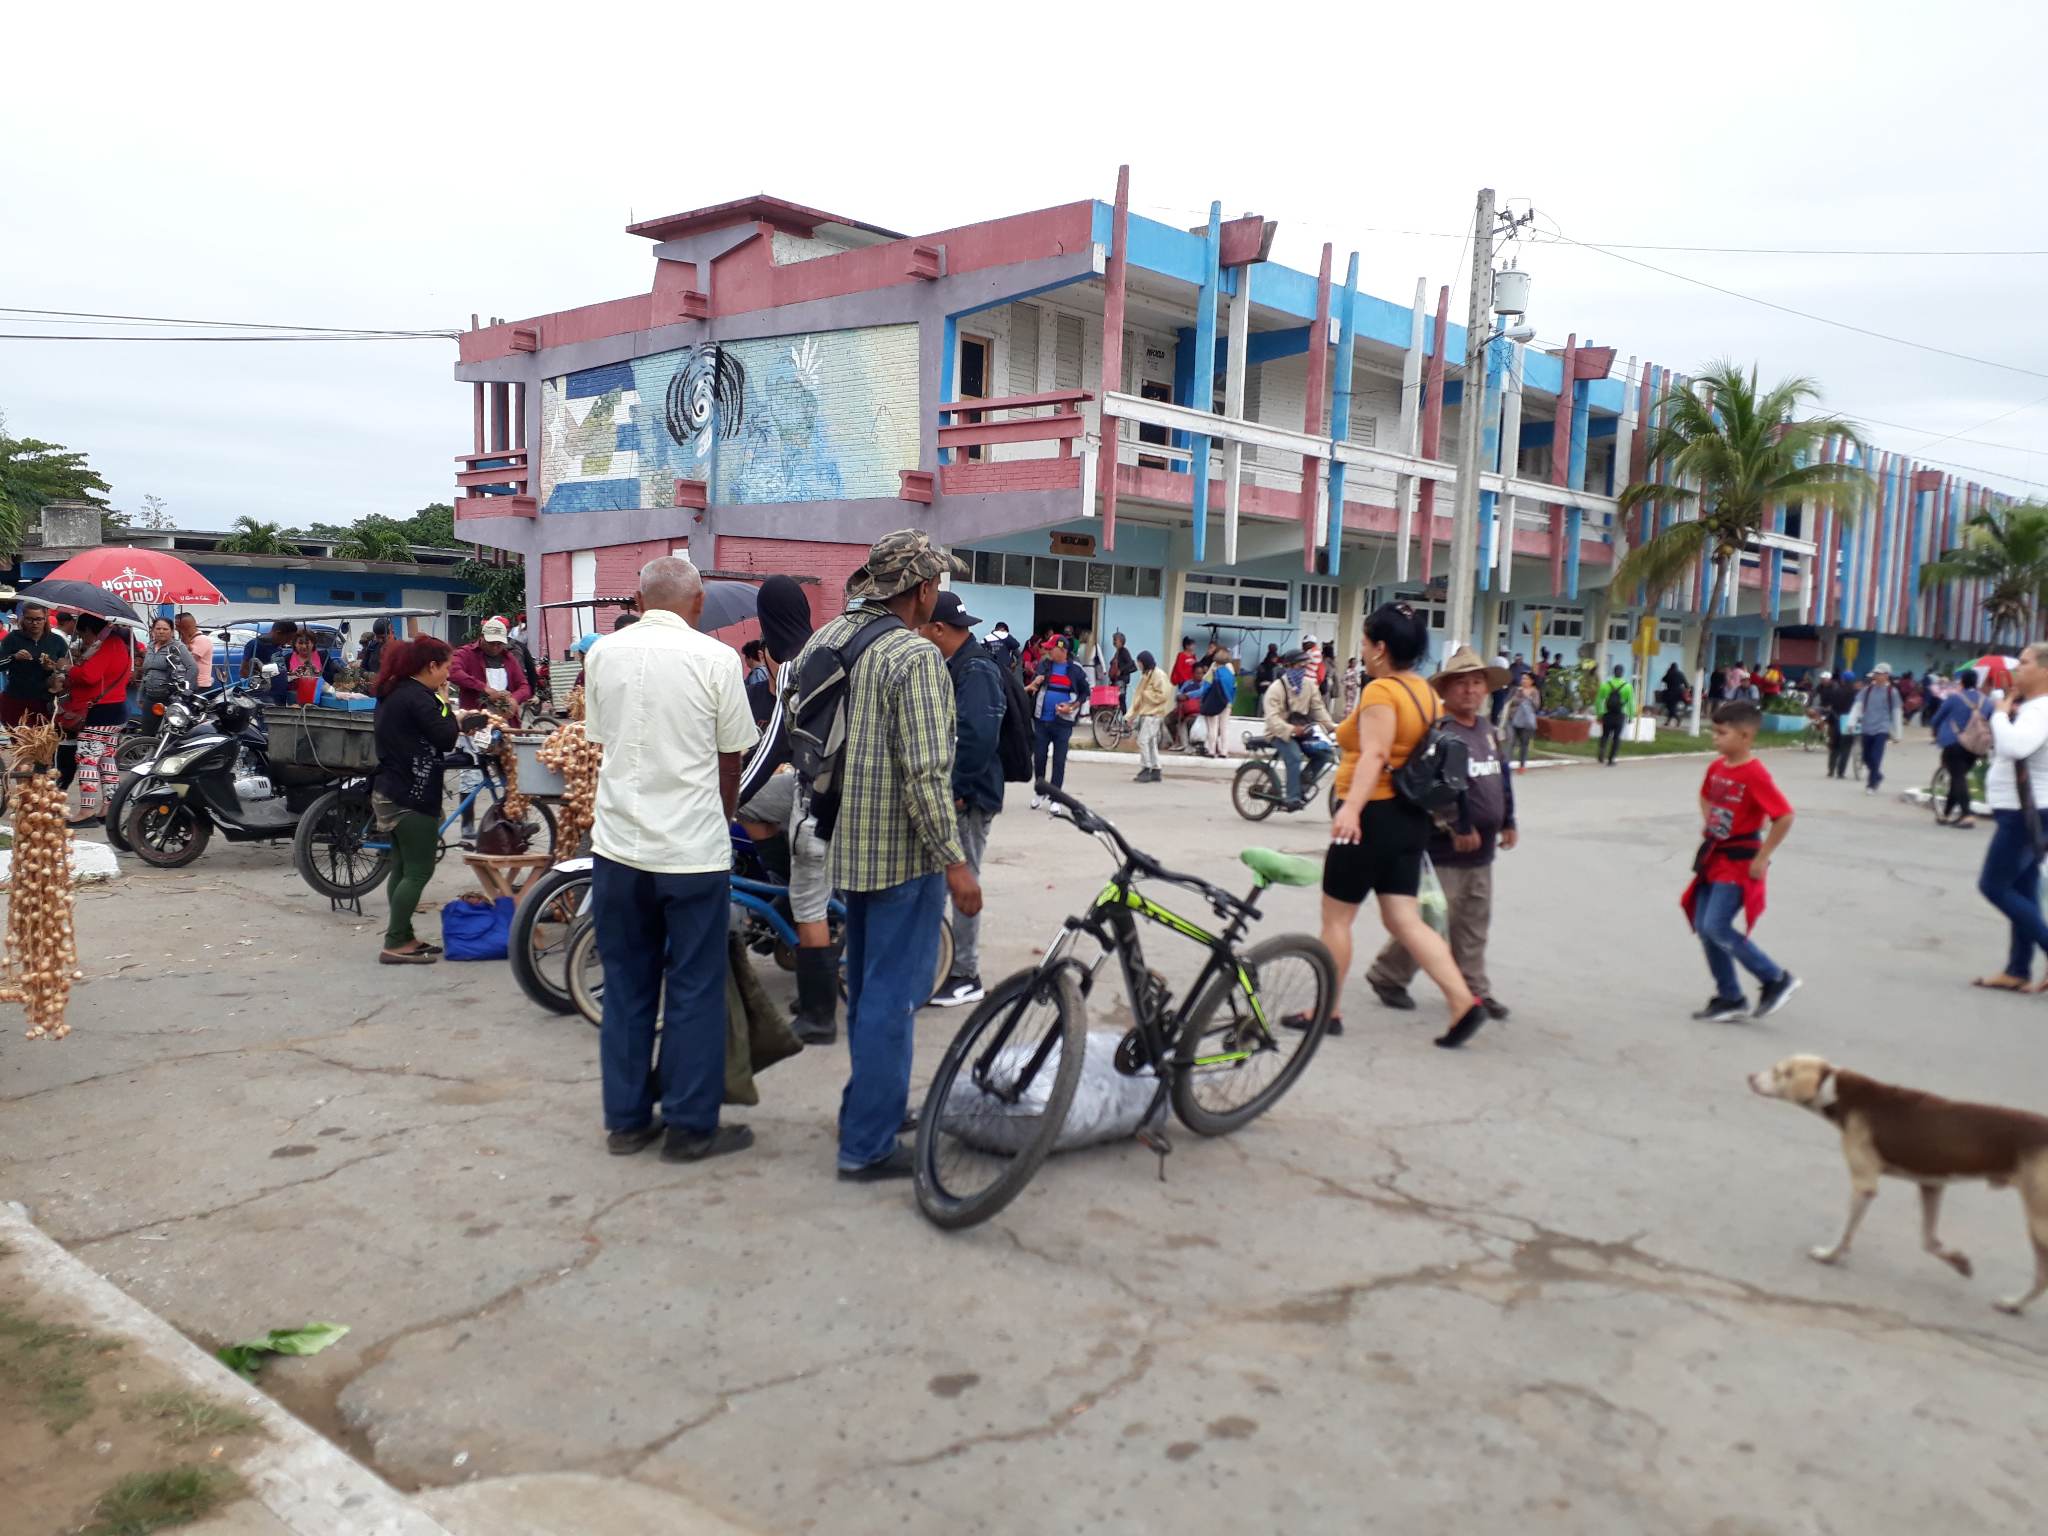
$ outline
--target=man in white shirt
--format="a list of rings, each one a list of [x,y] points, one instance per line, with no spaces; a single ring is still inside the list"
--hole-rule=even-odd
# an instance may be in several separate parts
[[[701,579],[689,561],[664,556],[645,565],[639,577],[641,622],[590,648],[583,675],[586,738],[604,747],[594,807],[592,907],[606,981],[599,1050],[608,1148],[615,1156],[638,1152],[666,1130],[663,1159],[689,1163],[743,1149],[754,1140],[747,1126],[718,1124],[723,1095],[731,854],[729,833],[744,755],[757,739],[737,652],[693,628],[705,602]],[[666,1015],[650,1076],[656,1018]]]
[[[2042,808],[2048,801],[2048,664],[2048,647],[2030,644],[2021,651],[2005,703],[1989,716],[1994,740],[1986,778],[1986,796],[1995,824],[1980,873],[1979,892],[2008,920],[2010,940],[2008,959],[2003,970],[1974,984],[2000,990],[2034,990],[2031,977],[2035,949],[2048,955],[2048,922],[2043,919],[2039,888],[2041,855],[2035,840]],[[2027,801],[2033,801],[2033,815],[2028,814]]]

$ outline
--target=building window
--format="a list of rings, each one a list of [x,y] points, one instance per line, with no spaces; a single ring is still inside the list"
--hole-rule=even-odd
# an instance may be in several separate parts
[[[1138,571],[1137,595],[1143,598],[1160,598],[1162,591],[1162,573],[1158,568],[1140,567]]]
[[[973,579],[977,584],[1001,585],[1004,562],[1003,555],[977,550],[972,557]]]
[[[1158,598],[1163,581],[1159,569],[1106,562],[1013,554],[954,546],[952,552],[971,564],[971,580],[979,584],[1010,586],[1052,592]]]
[[[1627,619],[1617,619],[1609,621],[1607,638],[1611,641],[1630,641],[1634,634],[1634,626]]]
[[[335,602],[353,602],[357,600],[356,595],[353,589],[330,588],[327,600]]]
[[[1676,646],[1682,644],[1682,622],[1659,620],[1657,635],[1659,644],[1665,646]]]
[[[1301,587],[1300,605],[1303,615],[1324,615],[1335,616],[1339,611],[1340,588],[1335,583],[1303,583]]]
[[[388,602],[388,594],[383,591],[364,590],[361,594],[360,601],[369,604],[380,604]]]
[[[1190,576],[1188,596],[1184,611],[1227,615],[1243,619],[1286,621],[1289,616],[1289,595],[1292,589],[1288,581],[1223,575],[1194,574]],[[1198,594],[1203,606],[1196,606]]]

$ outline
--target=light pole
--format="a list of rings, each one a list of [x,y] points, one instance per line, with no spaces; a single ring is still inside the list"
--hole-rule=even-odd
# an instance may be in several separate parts
[[[1496,217],[1494,188],[1482,188],[1478,194],[1473,227],[1473,256],[1471,270],[1454,507],[1447,592],[1446,632],[1451,649],[1470,642],[1476,592],[1477,538],[1482,447],[1487,401],[1485,366],[1487,349],[1495,339],[1490,317],[1493,283],[1492,263]],[[1510,228],[1533,218],[1533,212],[1520,217],[1507,216]],[[1516,445],[1503,445],[1503,460],[1508,463]]]

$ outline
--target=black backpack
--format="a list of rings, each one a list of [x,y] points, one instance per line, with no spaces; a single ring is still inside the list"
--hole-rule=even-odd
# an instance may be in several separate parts
[[[1030,782],[1033,777],[1033,730],[1031,722],[1031,702],[1014,667],[997,664],[997,670],[1002,680],[1005,708],[999,731],[998,751],[1003,780],[1007,782]]]
[[[850,678],[863,653],[886,633],[906,627],[892,614],[871,619],[838,646],[815,645],[806,652],[784,695],[792,762],[813,815],[815,834],[820,840],[829,840],[835,827],[842,796],[841,773],[850,721]]]
[[[1625,708],[1623,698],[1623,683],[1610,680],[1603,708],[1603,715],[1606,720],[1619,721],[1625,719]]]
[[[1425,716],[1429,721],[1423,736],[1403,764],[1389,775],[1398,797],[1428,813],[1446,812],[1454,808],[1467,789],[1470,777],[1470,752],[1467,743],[1448,729],[1441,711]],[[1416,705],[1419,715],[1424,711],[1405,681],[1402,686]]]

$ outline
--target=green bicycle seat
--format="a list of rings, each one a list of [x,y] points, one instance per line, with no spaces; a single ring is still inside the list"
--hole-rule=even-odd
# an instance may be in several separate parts
[[[1263,847],[1245,848],[1241,854],[1241,861],[1252,870],[1261,886],[1277,884],[1300,886],[1311,886],[1320,883],[1323,867],[1312,859],[1283,853]]]

